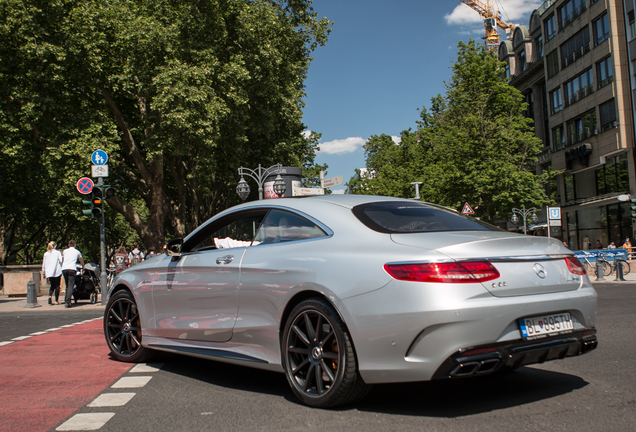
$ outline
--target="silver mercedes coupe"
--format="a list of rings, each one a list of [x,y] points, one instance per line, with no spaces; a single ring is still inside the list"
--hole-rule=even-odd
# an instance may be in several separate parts
[[[309,406],[325,408],[354,402],[364,397],[372,384],[422,381],[477,376],[587,353],[597,347],[595,320],[597,295],[580,261],[556,239],[517,235],[436,205],[404,199],[355,195],[329,195],[300,198],[284,198],[245,203],[221,212],[184,238],[169,241],[163,254],[123,271],[110,287],[104,321],[105,339],[115,358],[126,362],[145,362],[154,351],[166,351],[284,373],[295,395]]]

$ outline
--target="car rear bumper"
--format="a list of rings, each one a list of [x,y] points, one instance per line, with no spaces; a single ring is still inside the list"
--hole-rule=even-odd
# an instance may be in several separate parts
[[[433,379],[457,378],[488,374],[503,368],[514,369],[525,365],[538,364],[548,361],[581,355],[596,349],[598,342],[595,329],[591,329],[537,340],[508,342],[460,349],[443,363],[434,374]]]

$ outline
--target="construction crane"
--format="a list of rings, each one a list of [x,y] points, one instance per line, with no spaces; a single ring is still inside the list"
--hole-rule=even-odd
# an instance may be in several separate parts
[[[495,8],[493,4],[493,0],[485,0],[485,2],[477,0],[461,0],[461,2],[478,12],[484,20],[485,34],[485,45],[488,50],[494,50],[498,49],[500,42],[500,37],[497,30],[497,26],[505,31],[508,39],[511,38],[515,28],[514,24],[502,21],[500,13]]]

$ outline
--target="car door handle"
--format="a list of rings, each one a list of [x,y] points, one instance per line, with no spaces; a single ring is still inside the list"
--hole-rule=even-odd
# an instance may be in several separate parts
[[[216,259],[216,263],[219,264],[228,264],[232,262],[234,258],[232,255],[227,255],[225,256],[219,257]]]

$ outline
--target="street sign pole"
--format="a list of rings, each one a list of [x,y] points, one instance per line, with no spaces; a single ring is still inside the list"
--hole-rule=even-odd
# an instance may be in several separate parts
[[[105,228],[105,209],[102,203],[102,216],[100,222],[100,265],[101,271],[100,275],[101,295],[101,304],[104,305],[106,304],[107,291],[107,284],[106,261],[106,251]],[[99,177],[98,181],[98,185],[103,186],[104,182],[102,177]],[[104,200],[105,196],[101,199]]]

